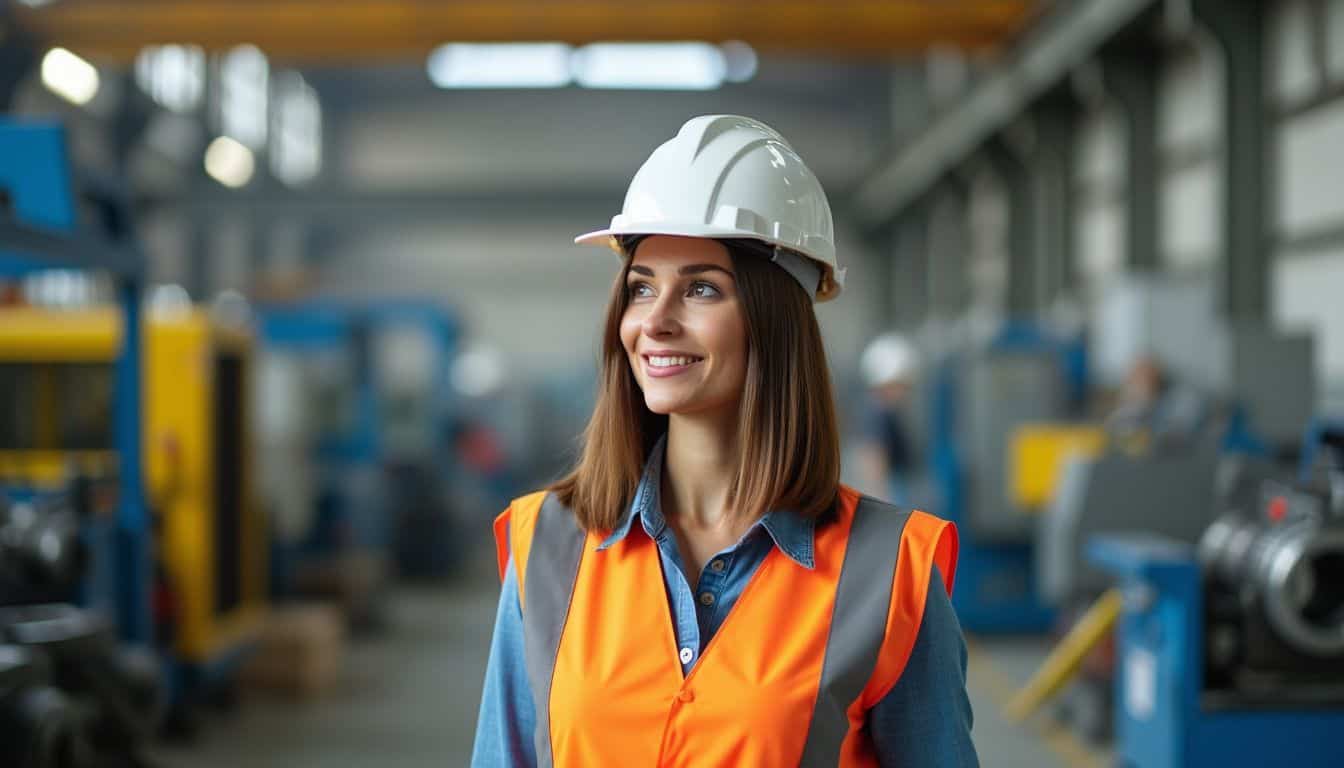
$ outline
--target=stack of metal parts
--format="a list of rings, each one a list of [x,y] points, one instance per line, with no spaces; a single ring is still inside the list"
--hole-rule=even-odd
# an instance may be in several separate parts
[[[18,503],[0,500],[0,603],[8,606],[0,609],[0,764],[22,768],[74,768],[141,765],[139,753],[157,725],[162,704],[162,688],[157,658],[149,650],[118,647],[112,625],[103,617],[65,603],[23,604],[34,597],[70,594],[83,578],[86,559],[80,540],[80,494],[61,494]]]
[[[1317,468],[1293,483],[1263,468],[1244,468],[1240,483],[1235,483],[1224,514],[1207,531],[1199,542],[1199,557],[1204,573],[1204,596],[1206,697],[1212,703],[1344,704],[1344,463]],[[1344,429],[1332,436],[1344,453]]]

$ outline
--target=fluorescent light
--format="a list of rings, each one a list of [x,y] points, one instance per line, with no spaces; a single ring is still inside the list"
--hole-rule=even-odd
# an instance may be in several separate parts
[[[586,46],[578,50],[573,57],[573,69],[575,80],[584,87],[614,89],[702,90],[711,90],[721,86],[727,70],[724,53],[718,47],[705,43],[600,43]]]
[[[98,91],[100,82],[97,69],[88,62],[66,49],[57,47],[47,52],[42,60],[41,69],[42,80],[48,89],[65,99],[77,105],[84,105],[91,101]]]
[[[725,62],[725,79],[730,82],[738,83],[749,81],[756,73],[758,66],[758,58],[754,50],[749,44],[739,41],[729,41],[722,44],[721,49]]]
[[[177,112],[188,112],[198,107],[203,97],[206,74],[206,60],[204,50],[198,46],[165,45],[146,47],[138,53],[135,63],[135,76],[140,88],[160,105]]]
[[[454,43],[441,46],[431,53],[427,65],[428,74],[434,84],[442,88],[559,88],[570,83],[570,46],[560,43],[470,44]]]
[[[218,107],[222,132],[235,138],[251,149],[262,150],[267,143],[268,115],[269,65],[265,55],[255,46],[243,45],[230,50],[221,60],[219,71]]]
[[[321,109],[316,91],[296,72],[285,72],[276,78],[269,159],[271,168],[276,177],[287,184],[294,185],[306,182],[317,176],[321,167]]]
[[[246,185],[253,175],[255,168],[254,156],[250,149],[231,137],[222,136],[215,139],[206,150],[204,161],[207,173],[223,185],[233,188],[238,188]]]

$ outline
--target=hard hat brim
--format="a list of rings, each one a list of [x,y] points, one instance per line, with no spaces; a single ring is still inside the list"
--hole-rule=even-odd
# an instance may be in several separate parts
[[[839,295],[843,286],[843,273],[839,274],[828,264],[786,243],[778,242],[759,233],[737,229],[710,226],[702,224],[678,222],[634,227],[608,228],[582,234],[574,238],[574,244],[606,246],[619,253],[620,251],[615,238],[630,235],[659,235],[724,239],[741,238],[757,240],[772,245],[777,245],[798,252],[821,268],[824,277],[822,289],[816,293],[815,298],[818,302],[828,301]]]
[[[748,238],[764,240],[759,234],[733,229],[694,224],[675,224],[673,225],[655,225],[632,228],[609,228],[583,234],[576,237],[574,241],[577,244],[594,245],[608,245],[614,237],[630,235],[658,235],[715,238]]]

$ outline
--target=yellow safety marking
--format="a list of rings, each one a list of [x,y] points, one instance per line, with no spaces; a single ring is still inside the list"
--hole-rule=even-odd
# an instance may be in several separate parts
[[[1062,765],[1079,768],[1107,768],[1108,764],[1104,757],[1078,740],[1068,729],[1047,716],[1037,716],[1024,723],[1058,759]],[[1013,697],[1016,686],[1012,679],[1000,670],[974,640],[967,637],[968,659],[968,681],[974,681],[976,687],[984,691],[1001,711]]]
[[[1123,597],[1119,589],[1110,589],[1101,596],[1074,625],[1051,652],[1034,675],[1009,702],[1004,713],[1010,721],[1021,722],[1059,692],[1076,676],[1088,654],[1111,634],[1123,610]]]

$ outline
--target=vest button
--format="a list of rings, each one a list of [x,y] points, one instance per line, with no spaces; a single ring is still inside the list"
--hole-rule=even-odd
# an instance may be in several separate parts
[[[715,572],[721,572],[725,569],[725,565],[724,561],[720,559],[716,559],[710,563],[710,569]]]
[[[693,702],[695,698],[694,693],[690,690],[683,689],[677,693],[677,700],[683,703],[689,703]]]
[[[679,653],[679,657],[682,664],[689,664],[694,657],[694,653],[692,649],[688,647],[683,647]]]

